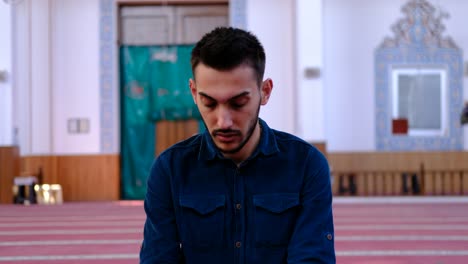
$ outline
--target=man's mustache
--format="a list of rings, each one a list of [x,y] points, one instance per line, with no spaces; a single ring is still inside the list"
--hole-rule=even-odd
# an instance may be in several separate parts
[[[215,136],[219,134],[224,135],[239,135],[242,133],[238,130],[228,129],[217,129],[213,131],[212,134],[213,135]]]

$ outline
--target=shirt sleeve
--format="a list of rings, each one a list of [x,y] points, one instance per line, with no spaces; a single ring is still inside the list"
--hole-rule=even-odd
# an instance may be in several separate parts
[[[301,207],[288,248],[288,264],[311,263],[336,263],[334,247],[334,231],[332,209],[332,194],[330,180],[330,171],[326,158],[317,150],[313,148],[309,152],[306,162],[304,179],[301,194]]]
[[[148,177],[147,191],[144,203],[144,208],[147,217],[144,227],[144,237],[140,253],[140,263],[145,264],[157,264],[161,263],[168,264],[179,264],[184,263],[178,233],[177,228],[170,181],[170,177],[164,167],[164,160],[160,156],[153,164],[149,178]]]

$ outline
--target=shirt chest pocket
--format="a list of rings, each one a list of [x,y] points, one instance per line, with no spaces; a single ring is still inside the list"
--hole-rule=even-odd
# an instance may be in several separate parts
[[[225,195],[181,195],[179,198],[179,203],[182,210],[181,228],[182,228],[180,235],[182,239],[182,243],[194,247],[218,247],[222,244],[224,232],[225,210]]]
[[[299,198],[299,194],[295,193],[276,193],[272,194],[253,195],[254,213],[254,225],[256,246],[263,247],[274,247],[287,245],[292,234],[296,220],[300,203]]]

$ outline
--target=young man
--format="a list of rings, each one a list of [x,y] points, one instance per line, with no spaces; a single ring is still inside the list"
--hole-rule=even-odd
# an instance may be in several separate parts
[[[285,263],[335,263],[331,189],[328,163],[323,155],[311,145],[292,135],[271,129],[259,116],[260,106],[267,104],[274,84],[271,79],[263,80],[265,64],[265,55],[263,47],[255,36],[243,30],[232,28],[217,28],[203,37],[193,49],[191,61],[194,79],[190,81],[191,93],[206,126],[206,132],[174,145],[158,157],[152,167],[144,206],[147,216],[144,231],[144,239],[140,254],[140,263],[185,263],[189,264],[254,263],[268,264]]]

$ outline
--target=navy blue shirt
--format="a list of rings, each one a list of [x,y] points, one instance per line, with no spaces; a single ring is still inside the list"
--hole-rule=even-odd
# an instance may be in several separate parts
[[[262,130],[259,144],[253,154],[238,166],[232,160],[224,158],[214,144],[208,132],[203,133],[176,144],[161,154],[154,162],[148,181],[148,187],[144,205],[147,217],[144,229],[144,239],[140,254],[140,263],[234,264],[243,263],[247,264],[306,263],[335,263],[333,218],[332,213],[332,198],[328,163],[325,158],[316,148],[296,137],[286,133],[270,129],[264,121],[260,120]]]

